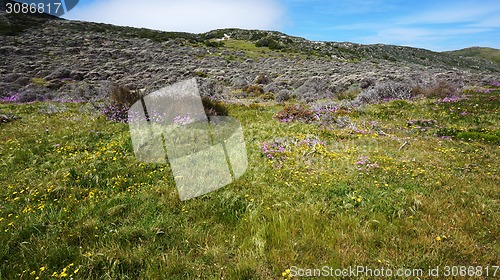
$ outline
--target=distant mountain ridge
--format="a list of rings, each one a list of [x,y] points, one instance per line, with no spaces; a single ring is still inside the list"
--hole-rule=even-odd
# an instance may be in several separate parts
[[[46,15],[28,15],[0,13],[0,54],[3,59],[0,64],[0,98],[17,93],[35,98],[47,96],[58,97],[104,96],[104,83],[115,83],[134,89],[150,90],[188,78],[197,77],[206,84],[202,87],[212,94],[222,94],[226,97],[235,95],[268,94],[267,98],[282,96],[293,96],[305,100],[315,100],[332,96],[348,91],[357,92],[381,83],[432,84],[441,82],[452,83],[458,86],[471,85],[485,85],[500,81],[500,65],[479,57],[469,57],[452,53],[441,53],[417,48],[379,44],[365,45],[346,42],[316,42],[274,31],[246,30],[233,28],[221,29],[199,34],[180,32],[169,32],[96,23],[66,20]]]
[[[232,38],[254,42],[258,42],[262,40],[267,40],[273,42],[274,48],[293,52],[298,52],[348,60],[373,59],[380,59],[392,61],[403,61],[428,66],[438,66],[465,68],[480,69],[487,69],[496,72],[500,72],[500,66],[483,57],[460,57],[452,53],[441,53],[419,48],[381,44],[376,44],[366,45],[348,42],[320,42],[312,41],[299,37],[290,36],[283,33],[274,31],[227,29],[214,30],[200,35],[206,38],[223,38],[224,34],[228,35]]]
[[[500,51],[499,49],[484,47],[469,47],[471,48],[466,48],[464,49],[446,52],[447,53],[454,55],[465,57],[478,58],[483,59],[494,62],[495,63],[500,66]]]
[[[163,41],[177,37],[186,38],[192,41],[199,42],[216,39],[222,39],[226,35],[233,39],[249,41],[258,45],[285,52],[299,53],[349,61],[356,61],[364,59],[379,59],[393,61],[403,61],[428,66],[452,67],[479,70],[484,69],[495,72],[500,72],[500,50],[485,48],[472,48],[456,51],[439,53],[424,49],[410,47],[380,44],[365,45],[347,42],[316,42],[299,37],[291,36],[275,31],[247,30],[232,28],[215,30],[199,34],[192,34],[184,32],[166,32],[139,28],[123,27],[104,24],[88,23],[88,26],[97,32],[107,29],[149,38],[158,41]],[[29,16],[23,15],[4,14],[0,22],[0,35],[13,35],[41,24],[39,19],[59,19],[50,15],[30,14]],[[5,11],[5,3],[16,3],[11,0],[0,0],[0,11]]]

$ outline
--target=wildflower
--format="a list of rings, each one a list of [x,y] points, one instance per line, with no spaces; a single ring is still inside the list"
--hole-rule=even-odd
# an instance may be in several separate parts
[[[281,161],[286,160],[285,147],[280,144],[276,143],[271,143],[263,142],[261,147],[261,151],[266,158],[270,160],[274,160],[278,161],[278,166],[281,167]]]
[[[192,122],[192,117],[191,119],[190,115],[187,115],[183,116],[175,116],[173,120],[174,124],[185,125],[186,125]]]
[[[441,237],[439,236],[435,238],[437,242],[438,241],[441,241]]]
[[[363,172],[363,171],[367,173],[374,169],[378,169],[380,166],[376,163],[372,163],[369,158],[368,156],[360,156],[357,162],[356,161],[357,168],[358,170]]]

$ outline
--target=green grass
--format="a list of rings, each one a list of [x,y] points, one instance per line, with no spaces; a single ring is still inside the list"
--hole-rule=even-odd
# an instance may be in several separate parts
[[[499,143],[476,135],[462,139],[456,134],[447,139],[433,135],[442,130],[498,135],[499,105],[498,90],[488,93],[473,93],[468,99],[453,103],[439,103],[435,100],[397,101],[360,108],[347,114],[358,130],[344,129],[297,122],[282,123],[273,117],[283,106],[231,105],[228,114],[242,121],[248,151],[249,169],[239,180],[213,193],[183,202],[179,201],[169,166],[135,161],[127,125],[108,121],[86,104],[35,103],[29,104],[0,104],[1,114],[12,114],[21,118],[0,126],[0,279],[70,278],[79,279],[279,279],[288,267],[319,268],[326,265],[338,268],[360,265],[376,268],[424,268],[448,265],[498,265],[499,245]],[[284,157],[267,158],[261,151],[262,143],[278,141],[285,147]],[[436,122],[424,129],[408,124],[410,120],[432,119]],[[374,169],[359,165],[360,156],[367,156]],[[58,109],[45,114],[47,106]]]
[[[257,47],[254,42],[247,41],[241,40],[230,39],[228,40],[223,40],[225,48],[233,50],[241,51],[245,52],[245,57],[248,58],[256,59],[264,57],[277,56],[286,56],[299,58],[303,59],[307,55],[299,53],[281,52],[274,50],[267,47]]]

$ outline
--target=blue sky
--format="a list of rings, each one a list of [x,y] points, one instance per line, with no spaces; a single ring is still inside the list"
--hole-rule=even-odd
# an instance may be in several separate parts
[[[457,0],[453,1],[423,0],[418,1],[384,0],[309,0],[213,0],[209,1],[201,0],[80,0],[79,4],[64,17],[67,18],[170,31],[203,32],[218,28],[235,27],[249,29],[277,30],[292,35],[319,41],[346,41],[367,44],[379,43],[412,46],[438,51],[452,50],[475,46],[491,47],[500,49],[500,0]]]

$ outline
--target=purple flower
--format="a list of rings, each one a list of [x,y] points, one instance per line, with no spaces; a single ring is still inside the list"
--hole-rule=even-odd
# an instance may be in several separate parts
[[[5,103],[17,103],[19,99],[19,95],[20,94],[16,93],[12,95],[7,97],[0,98],[0,102]]]
[[[190,115],[186,115],[184,116],[178,116],[174,117],[173,121],[175,124],[186,125],[192,122],[192,119]]]
[[[359,171],[363,171],[367,173],[369,173],[371,170],[379,168],[379,166],[377,163],[373,163],[370,161],[368,156],[360,156],[358,161],[356,162],[357,168]]]
[[[274,161],[275,159],[278,163],[278,168],[282,166],[280,163],[284,160],[286,159],[285,151],[285,147],[280,144],[276,143],[271,143],[263,142],[261,147],[261,151],[264,156],[268,159]]]
[[[467,97],[463,96],[448,96],[443,99],[437,102],[440,103],[454,103],[463,100],[468,99]]]

